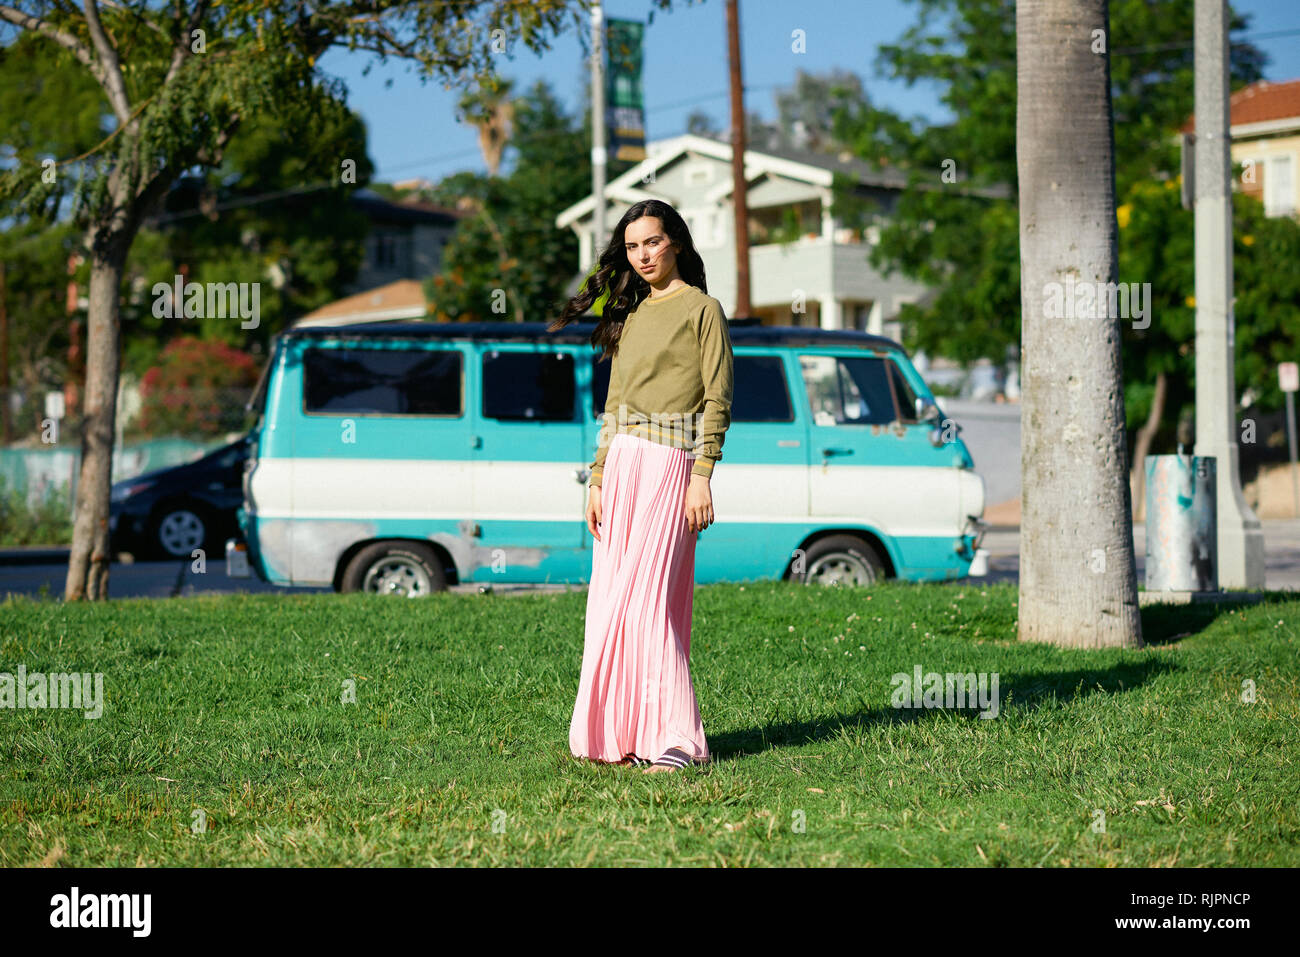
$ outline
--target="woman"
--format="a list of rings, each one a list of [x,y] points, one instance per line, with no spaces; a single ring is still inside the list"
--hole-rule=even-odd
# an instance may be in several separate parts
[[[591,343],[613,357],[603,426],[591,474],[586,518],[594,543],[581,674],[569,735],[572,754],[595,762],[643,766],[646,773],[671,771],[711,760],[688,667],[697,534],[715,521],[709,481],[730,421],[733,384],[733,356],[725,315],[717,300],[707,295],[703,264],[681,216],[666,202],[649,200],[634,204],[616,225],[595,271],[550,328],[557,330],[588,310],[603,293],[607,297]]]

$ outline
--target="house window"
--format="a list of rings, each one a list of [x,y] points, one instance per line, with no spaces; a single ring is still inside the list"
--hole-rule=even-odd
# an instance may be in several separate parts
[[[1273,217],[1293,214],[1296,210],[1295,199],[1295,181],[1294,158],[1290,156],[1275,156],[1268,159],[1263,198],[1266,216]]]
[[[390,234],[380,233],[375,237],[374,254],[374,265],[378,268],[394,267],[397,261],[396,238]]]
[[[693,241],[698,249],[715,248],[723,244],[723,211],[719,210],[682,211],[683,218],[687,224]]]

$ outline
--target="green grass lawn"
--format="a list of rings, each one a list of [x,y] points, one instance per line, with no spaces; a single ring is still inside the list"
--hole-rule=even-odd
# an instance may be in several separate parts
[[[715,764],[669,775],[591,764],[570,757],[566,741],[582,651],[585,592],[510,597],[445,594],[423,600],[292,594],[77,604],[12,599],[0,606],[0,672],[103,672],[106,703],[102,717],[88,721],[79,711],[0,709],[0,865],[864,865],[1171,866],[1300,864],[1300,647],[1300,601],[1279,594],[1258,605],[1144,608],[1145,650],[1072,651],[1015,642],[1016,588],[891,584],[863,592],[761,583],[700,587],[696,594],[691,669]],[[893,708],[891,675],[922,671],[998,673],[1001,702],[997,718],[984,721],[973,711]],[[356,704],[340,701],[348,678],[355,680]],[[1256,702],[1241,701],[1246,679],[1255,682]],[[200,809],[208,829],[191,828]]]

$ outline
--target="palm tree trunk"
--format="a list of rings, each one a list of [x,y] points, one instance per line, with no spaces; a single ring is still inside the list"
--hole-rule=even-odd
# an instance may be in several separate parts
[[[1074,647],[1141,646],[1126,453],[1119,324],[1103,305],[1094,318],[1053,318],[1045,307],[1053,291],[1072,296],[1077,283],[1115,282],[1118,273],[1109,52],[1092,52],[1098,36],[1109,40],[1107,0],[1019,0],[1016,7],[1018,100],[1017,124],[1022,300],[1022,514],[1020,544],[1019,638]]]

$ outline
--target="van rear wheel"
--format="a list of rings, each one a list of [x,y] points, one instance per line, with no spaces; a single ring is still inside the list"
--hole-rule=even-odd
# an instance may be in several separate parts
[[[375,594],[395,595],[409,598],[422,597],[447,588],[446,578],[441,563],[431,548],[414,542],[377,542],[360,550],[348,564],[341,581],[341,590],[346,593],[362,591]]]
[[[887,577],[885,563],[875,548],[863,539],[850,535],[835,535],[817,541],[806,551],[804,574],[794,576],[806,585],[826,585],[856,587],[868,586]]]

